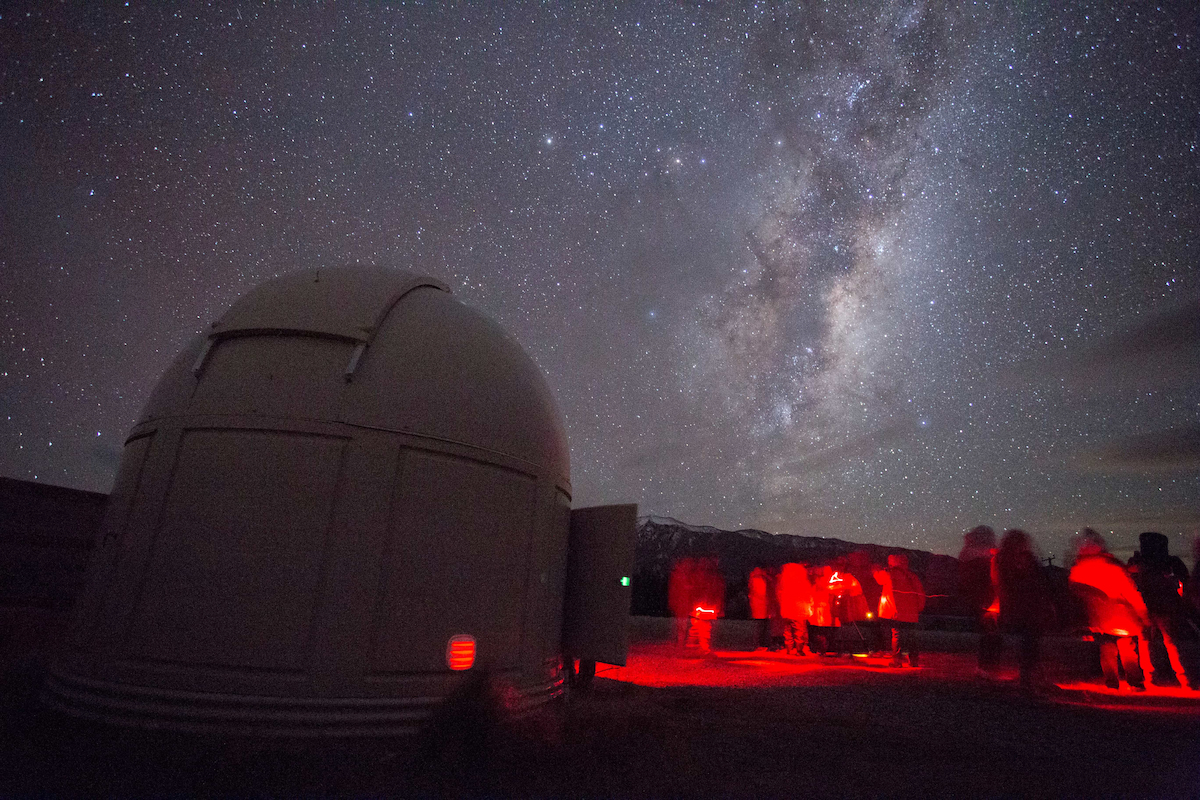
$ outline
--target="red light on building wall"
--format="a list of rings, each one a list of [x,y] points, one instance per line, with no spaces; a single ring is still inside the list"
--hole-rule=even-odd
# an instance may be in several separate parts
[[[476,640],[470,635],[461,634],[450,637],[446,649],[446,664],[452,670],[457,671],[468,670],[474,665],[476,656]]]

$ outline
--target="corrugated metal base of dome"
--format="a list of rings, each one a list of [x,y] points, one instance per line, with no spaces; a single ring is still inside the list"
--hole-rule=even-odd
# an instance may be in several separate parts
[[[51,707],[78,718],[131,727],[198,733],[276,737],[331,738],[352,737],[388,737],[418,732],[448,698],[442,697],[371,698],[292,698],[205,693],[161,689],[106,682],[53,671],[47,677],[42,700]],[[519,687],[505,682],[499,692],[506,712],[519,715],[530,712],[563,695],[564,682],[560,677],[549,683]]]

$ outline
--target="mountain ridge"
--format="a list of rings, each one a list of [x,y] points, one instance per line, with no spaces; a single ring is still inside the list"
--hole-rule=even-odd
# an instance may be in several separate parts
[[[705,525],[694,525],[663,515],[642,515],[636,521],[633,613],[666,615],[666,584],[671,568],[683,557],[715,557],[726,582],[731,617],[737,614],[749,572],[756,566],[773,567],[792,561],[815,565],[827,564],[856,551],[864,551],[873,563],[886,565],[888,554],[902,553],[908,556],[910,567],[921,576],[930,597],[929,613],[951,613],[956,605],[958,562],[954,557],[911,548],[845,541],[841,539],[791,534],[778,534],[751,528],[731,531]]]

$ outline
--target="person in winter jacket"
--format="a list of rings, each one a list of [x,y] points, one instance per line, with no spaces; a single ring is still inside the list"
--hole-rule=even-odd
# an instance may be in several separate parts
[[[776,590],[779,604],[780,616],[784,623],[785,648],[787,653],[797,655],[804,655],[808,642],[808,621],[812,613],[813,597],[813,589],[808,577],[808,569],[806,565],[798,563],[787,563],[782,566],[776,584]]]
[[[901,654],[907,652],[910,666],[918,667],[919,653],[915,633],[920,613],[926,605],[926,595],[920,578],[908,568],[908,558],[904,553],[888,554],[888,568],[877,570],[874,577],[882,587],[879,609],[879,617],[891,625],[891,666],[898,667],[902,664]]]
[[[1139,647],[1139,638],[1148,622],[1147,609],[1142,597],[1122,563],[1108,552],[1103,538],[1091,528],[1085,528],[1080,534],[1076,561],[1069,574],[1070,587],[1086,608],[1089,627],[1100,647],[1100,660],[1106,684],[1111,689],[1120,689],[1118,662],[1124,670],[1127,682],[1136,691],[1146,691]]]
[[[991,576],[991,561],[996,551],[996,540],[994,531],[985,524],[969,530],[964,536],[964,545],[958,557],[959,567],[958,593],[969,612],[973,615],[979,635],[978,670],[982,675],[991,672],[997,665],[1002,647],[1002,639],[999,633],[997,613],[992,610],[995,597]]]
[[[1028,688],[1033,684],[1038,660],[1041,638],[1054,620],[1054,610],[1050,597],[1049,586],[1033,548],[1030,537],[1023,531],[1015,529],[1006,532],[992,561],[992,575],[999,607],[999,619],[1000,629],[1020,636],[1018,659],[1021,686]]]
[[[755,620],[756,626],[756,643],[759,650],[766,650],[770,645],[770,627],[769,600],[771,588],[771,576],[763,567],[755,567],[749,575],[747,588],[748,602],[751,619]]]

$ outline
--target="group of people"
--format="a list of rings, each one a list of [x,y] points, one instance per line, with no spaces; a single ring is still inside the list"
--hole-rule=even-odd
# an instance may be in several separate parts
[[[1069,574],[1070,600],[1081,610],[1082,621],[1099,646],[1101,667],[1107,687],[1119,689],[1123,673],[1127,685],[1135,691],[1145,691],[1145,675],[1150,672],[1154,684],[1168,686],[1186,682],[1192,689],[1200,689],[1200,669],[1184,665],[1177,643],[1189,624],[1200,618],[1200,593],[1195,575],[1190,581],[1183,560],[1169,554],[1168,537],[1153,531],[1139,535],[1140,550],[1126,565],[1109,552],[1102,535],[1087,527],[1077,537],[1075,559]],[[1056,608],[1049,583],[1028,535],[1020,530],[1007,530],[997,546],[994,530],[984,525],[968,531],[959,558],[961,595],[975,614],[979,633],[978,670],[985,675],[994,673],[1001,655],[1004,633],[1015,634],[1019,641],[1018,657],[1019,681],[1027,686],[1037,681],[1040,641],[1067,609]]]
[[[891,655],[893,666],[901,666],[904,654],[912,667],[918,665],[919,653],[914,630],[927,598],[920,578],[909,568],[906,554],[889,554],[886,567],[872,562],[866,553],[860,551],[827,565],[812,566],[791,561],[776,570],[758,566],[748,575],[747,592],[750,616],[758,622],[757,642],[760,649],[779,649],[794,655],[843,653],[852,636],[874,656]],[[671,573],[668,588],[669,603],[676,622],[676,642],[706,653],[711,649],[712,621],[723,614],[724,586],[715,559],[682,559]]]
[[[982,525],[967,532],[959,558],[959,598],[974,615],[979,635],[978,670],[985,678],[997,674],[1006,634],[1016,636],[1019,681],[1026,687],[1039,682],[1041,638],[1057,626],[1072,630],[1084,626],[1097,643],[1104,680],[1110,688],[1120,688],[1122,679],[1133,691],[1144,691],[1147,677],[1158,686],[1186,684],[1200,690],[1200,668],[1181,657],[1178,641],[1200,631],[1200,568],[1191,577],[1181,558],[1170,555],[1167,536],[1149,531],[1139,537],[1140,549],[1126,565],[1113,555],[1100,534],[1086,527],[1078,536],[1066,595],[1055,591],[1027,533],[1017,529],[1005,531],[999,542],[993,529]],[[919,655],[915,628],[927,601],[924,586],[903,553],[888,554],[886,567],[873,562],[863,549],[825,564],[785,563],[777,568],[758,566],[749,573],[746,594],[750,617],[757,622],[757,647],[793,654],[840,654],[852,648],[879,657],[891,655],[891,666],[918,665]],[[714,620],[724,615],[726,588],[716,557],[681,559],[669,576],[668,593],[678,646],[710,652]]]

